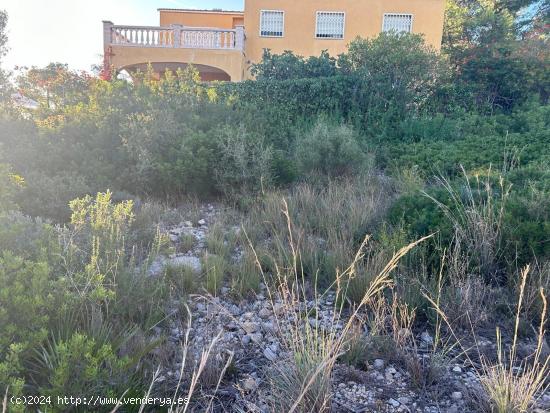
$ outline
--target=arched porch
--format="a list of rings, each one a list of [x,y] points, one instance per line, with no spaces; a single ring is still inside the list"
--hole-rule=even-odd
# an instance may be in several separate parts
[[[221,69],[211,66],[199,64],[192,64],[191,66],[199,72],[199,75],[202,81],[232,81],[231,77],[228,73]],[[150,64],[154,72],[158,76],[162,76],[167,71],[175,72],[179,69],[185,70],[189,65],[188,63],[168,62],[156,62]],[[131,76],[138,71],[143,73],[147,71],[150,63],[141,63],[120,68],[120,70],[126,70]]]
[[[109,22],[104,22],[105,66],[116,71],[125,70],[132,72],[139,70],[146,70],[148,63],[152,65],[156,73],[160,75],[168,69],[175,70],[192,65],[198,69],[203,80],[241,81],[244,77],[245,68],[244,49],[244,33],[242,27],[233,30],[202,28],[190,28],[172,27],[168,28],[124,26],[116,26]]]

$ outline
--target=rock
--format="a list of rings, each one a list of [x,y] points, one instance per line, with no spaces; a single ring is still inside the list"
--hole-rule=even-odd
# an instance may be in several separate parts
[[[270,347],[266,347],[268,348],[264,349],[263,353],[266,358],[271,361],[275,361],[277,359],[277,355]]]
[[[271,312],[270,310],[266,308],[262,308],[259,312],[258,315],[263,319],[267,319],[271,316]]]
[[[251,392],[257,389],[258,385],[255,379],[251,377],[249,377],[245,379],[242,384],[243,389],[249,392]]]
[[[230,331],[234,331],[238,330],[238,327],[236,323],[234,322],[229,322],[225,327],[226,329]]]
[[[458,374],[462,373],[462,370],[460,366],[454,366],[452,370],[453,373],[457,373]]]
[[[186,266],[191,268],[197,272],[201,272],[202,266],[199,257],[180,255],[182,256],[176,256],[168,260],[165,264],[177,267],[181,267]]]
[[[393,367],[388,367],[386,370],[386,374],[388,374],[393,375],[397,373],[397,370]]]
[[[410,403],[410,399],[408,397],[404,396],[400,397],[399,396],[398,401],[401,405],[402,404],[406,405]]]
[[[257,344],[261,343],[262,339],[263,339],[263,335],[260,333],[253,333],[249,335],[252,341]]]
[[[432,345],[433,343],[433,339],[431,335],[426,331],[424,331],[421,335],[421,339],[425,344]]]
[[[252,322],[246,322],[242,324],[242,326],[243,330],[247,333],[250,334],[255,332],[258,331],[259,327],[256,323]]]
[[[206,220],[204,219],[200,219],[197,223],[199,224],[197,225],[204,226],[206,225]]]
[[[378,370],[379,370],[383,369],[385,364],[384,360],[380,359],[375,359],[373,365],[374,368]]]
[[[241,339],[241,343],[244,345],[248,345],[251,341],[251,340],[250,336],[246,335],[244,335]]]
[[[457,405],[453,404],[454,405],[451,405],[447,411],[447,413],[458,413],[459,411],[459,409]]]
[[[457,391],[456,391],[452,393],[451,398],[456,401],[461,400],[463,396],[461,392]]]
[[[263,322],[262,324],[262,328],[266,333],[275,334],[277,331],[277,329],[275,325],[271,322]]]
[[[396,400],[392,398],[391,397],[388,401],[388,405],[389,404],[395,408],[399,407],[400,405],[400,403]]]
[[[378,381],[383,381],[385,378],[383,374],[377,372],[373,377],[374,378]]]
[[[233,304],[229,308],[229,312],[234,316],[239,316],[241,314],[241,310],[238,306]]]
[[[154,277],[162,274],[164,270],[165,266],[165,261],[163,257],[157,257],[151,264],[148,270],[149,275]]]

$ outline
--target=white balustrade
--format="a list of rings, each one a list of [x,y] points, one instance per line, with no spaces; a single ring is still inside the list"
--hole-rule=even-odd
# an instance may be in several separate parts
[[[241,27],[234,30],[211,28],[192,28],[180,26],[164,27],[128,26],[110,25],[110,45],[122,46],[145,47],[181,48],[202,49],[225,49],[242,50],[244,43],[244,31]],[[105,35],[109,35],[108,31]]]

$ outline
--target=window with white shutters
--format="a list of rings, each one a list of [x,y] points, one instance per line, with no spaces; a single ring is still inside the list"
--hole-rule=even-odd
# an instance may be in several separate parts
[[[337,39],[344,39],[345,16],[345,12],[317,12],[316,27],[316,38]]]
[[[267,37],[283,37],[284,33],[284,11],[261,10],[260,27],[260,35]]]
[[[397,32],[412,32],[413,14],[384,14],[383,27],[383,31],[386,32],[394,31]]]

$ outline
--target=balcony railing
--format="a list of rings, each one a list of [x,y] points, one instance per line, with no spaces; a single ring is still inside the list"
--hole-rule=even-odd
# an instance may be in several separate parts
[[[201,28],[177,26],[164,27],[144,26],[128,26],[114,25],[110,22],[104,22],[104,41],[106,45],[137,47],[172,48],[207,49],[240,50],[244,50],[244,29],[241,25],[235,29]]]

